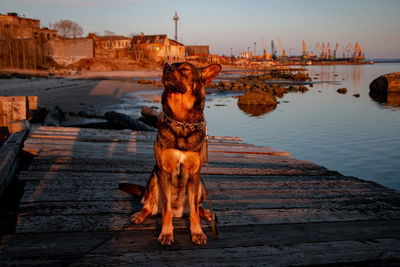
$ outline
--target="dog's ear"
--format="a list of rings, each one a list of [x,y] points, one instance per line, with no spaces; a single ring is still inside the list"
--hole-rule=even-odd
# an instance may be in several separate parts
[[[222,67],[221,65],[217,64],[212,64],[205,67],[199,68],[201,75],[201,79],[204,84],[207,84],[211,82],[218,74],[221,71]]]

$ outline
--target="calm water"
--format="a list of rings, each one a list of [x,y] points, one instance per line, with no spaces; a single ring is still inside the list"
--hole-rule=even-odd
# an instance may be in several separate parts
[[[400,190],[400,108],[376,103],[369,95],[369,85],[372,80],[381,75],[392,72],[400,72],[400,64],[376,64],[357,66],[311,66],[307,68],[311,77],[319,77],[316,84],[306,93],[288,93],[283,97],[275,110],[260,116],[256,117],[247,114],[238,108],[236,100],[231,93],[223,96],[217,95],[208,95],[205,112],[210,135],[241,136],[245,142],[263,146],[271,146],[277,149],[285,150],[298,159],[309,160],[346,175],[351,175],[367,180],[371,180],[383,185]],[[338,94],[335,90],[345,86],[348,90],[346,95]],[[356,93],[360,94],[359,98],[353,97]]]

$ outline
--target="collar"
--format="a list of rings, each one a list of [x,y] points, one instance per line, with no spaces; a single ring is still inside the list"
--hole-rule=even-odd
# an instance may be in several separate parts
[[[178,126],[182,128],[183,129],[188,129],[192,131],[206,129],[206,121],[204,120],[200,122],[194,123],[190,123],[178,121],[173,119],[167,115],[163,112],[162,111],[158,117],[158,120],[162,120],[166,122],[168,124],[172,126]]]

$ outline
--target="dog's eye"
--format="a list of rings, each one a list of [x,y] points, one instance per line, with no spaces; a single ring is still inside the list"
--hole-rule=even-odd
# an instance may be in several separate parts
[[[191,71],[191,68],[188,66],[183,66],[179,69],[182,71]]]

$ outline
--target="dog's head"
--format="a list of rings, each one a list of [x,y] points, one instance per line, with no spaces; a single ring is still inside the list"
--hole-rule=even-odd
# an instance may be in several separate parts
[[[170,64],[166,63],[163,69],[162,81],[166,89],[171,90],[178,93],[185,93],[187,90],[195,88],[199,86],[202,87],[206,84],[210,83],[218,74],[221,70],[221,65],[217,64],[213,64],[202,68],[198,68],[191,64],[186,62],[182,62],[180,63],[176,63]]]

